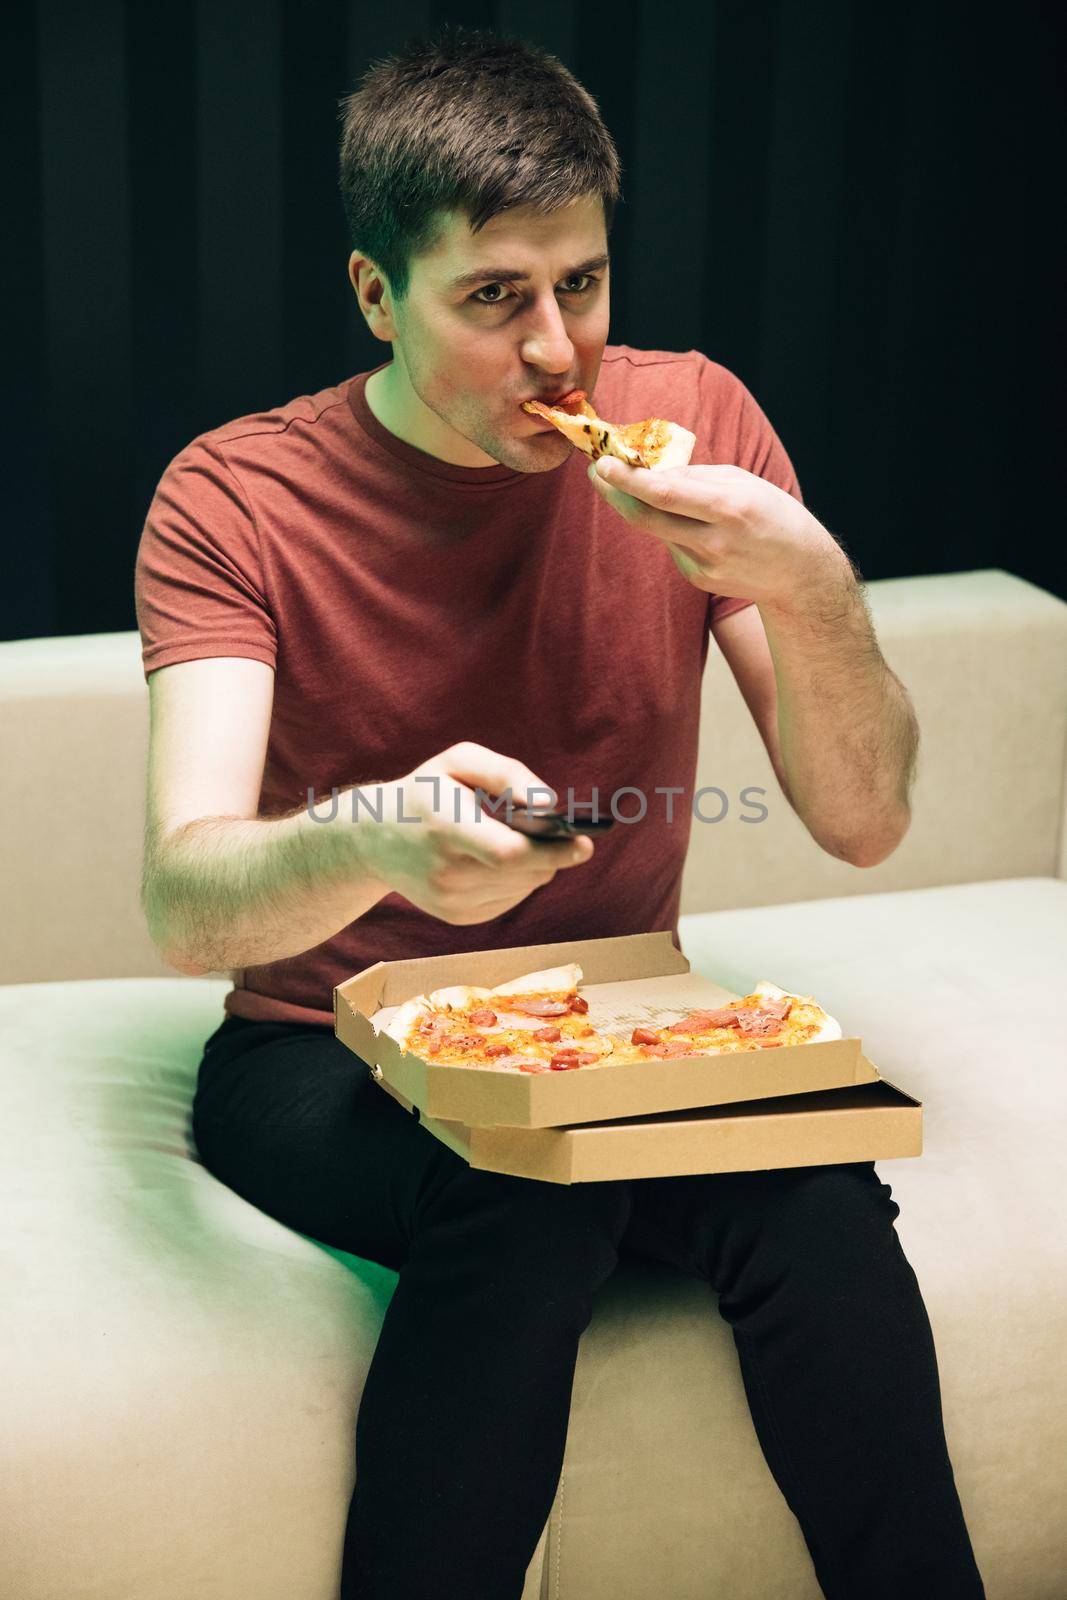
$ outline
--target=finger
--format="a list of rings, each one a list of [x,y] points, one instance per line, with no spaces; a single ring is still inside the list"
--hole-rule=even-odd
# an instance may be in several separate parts
[[[595,848],[592,841],[585,836],[551,840],[535,840],[501,824],[494,824],[493,841],[499,863],[503,869],[523,875],[553,872],[583,863],[591,857]],[[502,828],[503,837],[496,830]]]
[[[591,840],[583,850],[583,841],[571,838],[559,840],[534,840],[507,825],[501,818],[507,815],[505,807],[497,817],[473,791],[461,784],[451,784],[442,797],[444,816],[451,821],[450,838],[455,847],[486,865],[505,866],[520,873],[538,872],[587,859],[592,850]]]
[[[641,532],[648,533],[669,545],[683,546],[691,550],[699,557],[704,553],[706,542],[717,529],[708,520],[699,520],[657,508],[622,491],[599,485],[599,493],[622,518]]]
[[[442,798],[444,815],[449,821],[448,844],[457,852],[472,858],[483,866],[496,866],[500,859],[500,842],[494,838],[497,829],[507,835],[511,832],[482,806],[474,791],[465,784],[457,782],[446,783]]]
[[[476,743],[465,741],[448,749],[440,759],[450,777],[472,787],[478,787],[493,797],[505,795],[510,788],[513,801],[529,800],[531,804],[553,808],[559,797],[554,789],[522,762]]]
[[[594,463],[589,474],[600,488],[606,487],[654,509],[703,522],[711,521],[731,513],[738,490],[736,478],[730,475],[730,469],[714,466],[678,467],[656,471],[632,466],[616,458],[604,456]]]

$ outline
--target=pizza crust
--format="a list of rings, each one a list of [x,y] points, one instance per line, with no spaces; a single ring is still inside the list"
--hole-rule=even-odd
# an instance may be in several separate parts
[[[843,1031],[837,1020],[829,1016],[819,1004],[810,996],[802,996],[784,990],[769,980],[760,980],[751,992],[762,996],[767,999],[790,999],[812,1009],[821,1019],[818,1031],[806,1042],[810,1043],[843,1037]]]
[[[398,1007],[388,1022],[378,1028],[375,1016],[370,1019],[376,1030],[386,1034],[393,1038],[406,1050],[409,1042],[423,1018],[432,1015],[433,1010],[425,996],[419,996],[408,1000]]]
[[[499,996],[532,994],[567,995],[577,990],[582,978],[582,969],[577,963],[571,963],[554,968],[523,975],[484,992],[486,996]]]
[[[492,992],[487,988],[463,985],[454,985],[437,989],[429,994],[428,999],[431,1006],[443,1010],[448,1007],[458,1011],[486,1000]]]

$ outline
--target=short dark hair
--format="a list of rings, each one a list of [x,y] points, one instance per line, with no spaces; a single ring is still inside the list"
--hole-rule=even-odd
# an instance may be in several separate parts
[[[616,202],[621,196],[621,163],[596,101],[556,57],[529,42],[492,31],[447,23],[428,37],[408,38],[398,53],[373,62],[355,92],[341,99],[340,189],[352,247],[375,262],[399,303],[408,295],[412,257],[432,249],[444,229],[446,212],[466,213],[472,233],[503,211],[525,204],[546,215],[569,202],[594,194],[602,197],[606,229],[610,234]]]

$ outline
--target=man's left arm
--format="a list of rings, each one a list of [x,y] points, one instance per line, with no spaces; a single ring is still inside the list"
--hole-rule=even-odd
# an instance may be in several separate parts
[[[758,727],[784,793],[814,839],[828,852],[857,866],[875,866],[893,852],[907,831],[919,733],[910,697],[880,653],[861,586],[850,573],[851,581],[808,617],[755,604],[722,619],[712,629]]]
[[[683,467],[654,473],[605,457],[589,471],[599,490],[629,523],[663,540],[683,577],[706,592],[755,600],[712,627],[762,735],[785,795],[821,848],[856,866],[874,866],[891,854],[907,832],[919,735],[911,698],[880,653],[860,579],[842,548],[796,498],[764,479],[736,466]]]

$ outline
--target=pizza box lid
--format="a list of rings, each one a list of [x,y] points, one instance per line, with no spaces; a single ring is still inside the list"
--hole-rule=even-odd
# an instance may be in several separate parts
[[[581,965],[590,1023],[619,1033],[673,1011],[722,1005],[739,996],[694,972],[668,931],[463,953],[374,964],[334,988],[335,1033],[368,1066],[380,1085],[391,1087],[428,1117],[453,1120],[471,1127],[548,1128],[850,1086],[878,1079],[855,1037],[753,1051],[612,1064],[541,1074],[515,1073],[428,1062],[404,1050],[389,1035],[377,1032],[369,1020],[378,1010],[455,982],[491,987],[521,974],[573,961]]]
[[[847,1087],[564,1127],[544,1128],[472,1127],[458,1121],[426,1117],[387,1083],[381,1084],[436,1137],[475,1168],[563,1184],[579,1182],[748,1171],[914,1157],[922,1154],[922,1103],[878,1075],[867,1062],[874,1079]]]

